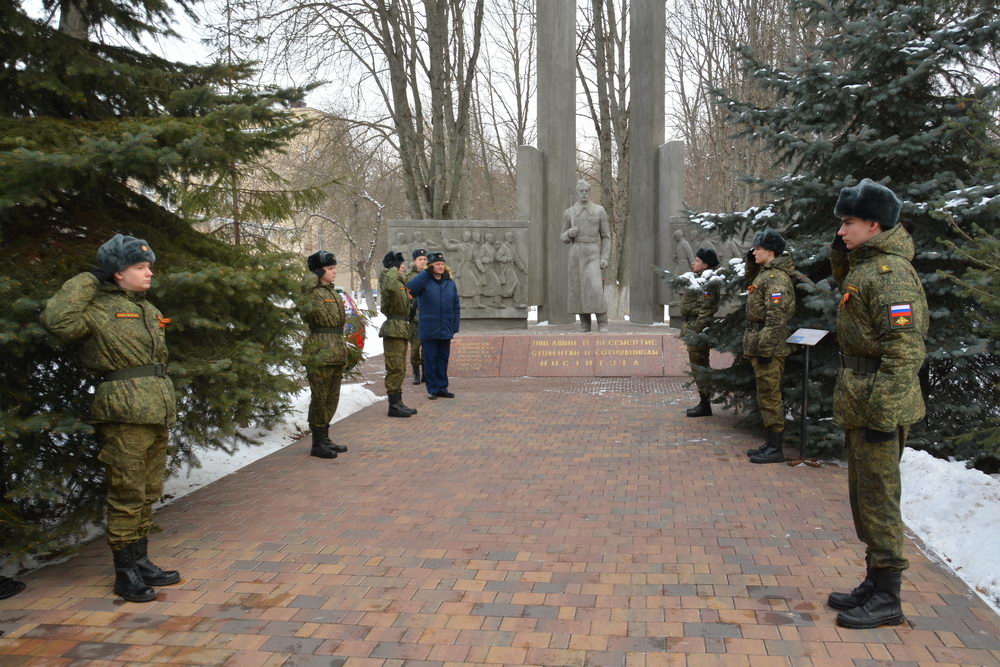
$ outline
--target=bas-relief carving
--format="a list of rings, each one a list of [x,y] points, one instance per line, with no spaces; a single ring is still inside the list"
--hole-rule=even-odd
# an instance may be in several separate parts
[[[528,276],[528,268],[525,260],[528,242],[526,225],[514,228],[474,226],[464,227],[450,223],[447,228],[401,231],[393,233],[393,249],[402,252],[409,262],[413,249],[420,248],[430,251],[441,250],[457,286],[461,300],[463,318],[524,318],[528,315],[525,292]]]
[[[688,240],[684,229],[675,228],[672,234],[673,242],[673,251],[670,270],[675,275],[680,275],[691,270],[691,264],[695,258],[695,254],[698,248],[709,248],[715,251],[720,261],[720,266],[727,266],[730,259],[739,258],[744,258],[748,249],[744,249],[742,244],[732,237],[723,241],[711,238],[708,234],[701,235],[700,239],[693,235],[693,242]],[[672,226],[679,224],[691,228],[682,217],[681,222],[672,221]]]

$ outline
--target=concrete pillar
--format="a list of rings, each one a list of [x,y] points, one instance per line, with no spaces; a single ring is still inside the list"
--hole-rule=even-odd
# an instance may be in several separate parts
[[[659,147],[664,143],[665,47],[665,2],[661,0],[633,0],[631,7],[631,47],[630,52],[631,90],[629,132],[629,204],[628,239],[630,295],[629,302],[630,320],[635,323],[650,323],[663,321],[662,307],[658,303],[658,278],[652,273],[657,253],[658,203],[658,188],[657,169]],[[539,92],[543,84],[539,80]]]
[[[658,236],[656,266],[669,270],[673,265],[673,241],[672,234],[675,228],[671,222],[679,217],[683,219],[684,205],[683,197],[684,189],[685,145],[683,141],[670,141],[659,147],[658,154],[658,191],[660,195],[658,204],[657,227]],[[672,299],[672,289],[666,280],[658,280],[658,304],[669,305]]]
[[[546,237],[544,183],[544,155],[537,149],[531,146],[519,146],[517,154],[517,215],[519,220],[528,223],[528,270],[527,297],[529,305],[543,305],[545,298],[546,254]]]
[[[538,83],[537,111],[538,145],[544,156],[544,202],[545,249],[544,298],[539,309],[539,321],[565,323],[574,321],[574,315],[567,310],[567,284],[568,248],[559,240],[563,211],[573,203],[576,168],[575,122],[576,110],[575,88],[576,78],[575,57],[575,0],[536,0],[538,47],[537,59]]]

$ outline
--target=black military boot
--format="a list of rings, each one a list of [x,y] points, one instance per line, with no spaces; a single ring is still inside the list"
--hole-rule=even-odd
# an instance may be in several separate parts
[[[831,608],[839,610],[845,610],[860,606],[866,602],[874,590],[875,586],[874,582],[871,578],[871,570],[869,569],[866,573],[864,580],[856,587],[848,593],[835,592],[831,592],[828,597],[828,604]]]
[[[687,417],[699,417],[712,416],[712,411],[710,401],[708,395],[704,394],[700,394],[700,403],[696,406],[687,410],[686,413]]]
[[[388,417],[395,417],[406,418],[411,417],[413,413],[402,405],[401,397],[401,393],[388,394]]]
[[[746,452],[747,456],[751,456],[759,454],[764,451],[767,447],[767,443],[768,441],[766,437],[765,440],[759,447],[755,448],[748,449]]]
[[[409,411],[411,415],[415,415],[419,412],[417,409],[411,408],[404,404],[402,398],[402,394],[401,392],[397,394],[398,400],[398,405],[404,410]]]
[[[413,371],[414,380],[413,380],[412,384],[417,385],[421,384],[421,366],[418,364],[411,364]]]
[[[902,612],[900,594],[902,572],[880,568],[876,568],[869,571],[869,577],[875,586],[868,598],[859,606],[838,612],[836,624],[851,629],[871,629],[886,625],[901,625],[905,620]]]
[[[156,594],[154,589],[145,583],[136,565],[136,543],[131,543],[118,550],[112,550],[116,575],[113,589],[114,593],[131,602],[148,602],[153,600]]]
[[[12,597],[25,589],[25,584],[15,579],[2,576],[0,576],[0,600]]]
[[[327,443],[329,442],[328,433],[328,427],[311,427],[312,439],[312,444],[310,454],[312,456],[325,459],[337,458],[337,452],[332,449]]]
[[[776,463],[784,461],[782,441],[783,437],[783,433],[773,432],[768,432],[766,441],[763,449],[755,454],[750,455],[749,461],[756,464]]]
[[[144,583],[150,586],[165,586],[175,584],[180,581],[180,576],[178,571],[165,571],[151,562],[148,557],[148,537],[143,537],[134,544],[136,558],[135,565]]]
[[[323,441],[329,449],[336,453],[344,453],[348,451],[348,447],[343,445],[338,444],[332,441],[329,436],[329,424],[325,427],[323,427],[322,432]]]

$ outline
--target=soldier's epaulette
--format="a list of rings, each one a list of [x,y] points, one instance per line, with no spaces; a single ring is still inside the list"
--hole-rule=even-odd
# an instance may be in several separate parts
[[[880,263],[879,265],[879,269],[880,273],[888,273],[892,272],[892,267],[887,263]]]

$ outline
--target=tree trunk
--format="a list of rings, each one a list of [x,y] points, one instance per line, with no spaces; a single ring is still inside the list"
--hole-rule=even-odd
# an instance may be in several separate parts
[[[81,7],[86,8],[86,0],[79,0],[76,2],[66,2],[61,5],[60,18],[58,28],[59,32],[81,40],[87,40],[89,35],[89,23],[81,11]]]

